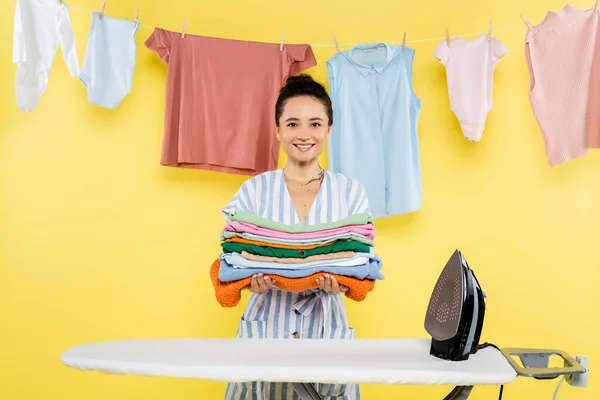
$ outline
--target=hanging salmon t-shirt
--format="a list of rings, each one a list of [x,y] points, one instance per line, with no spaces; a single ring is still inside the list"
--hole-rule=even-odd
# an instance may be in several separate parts
[[[164,132],[161,165],[208,170],[251,176],[278,168],[279,144],[276,138],[275,123],[275,103],[287,75],[295,75],[317,64],[310,44],[285,44],[281,52],[279,43],[265,43],[217,38],[186,34],[184,38],[178,33],[156,27],[144,46],[157,53],[167,66]]]

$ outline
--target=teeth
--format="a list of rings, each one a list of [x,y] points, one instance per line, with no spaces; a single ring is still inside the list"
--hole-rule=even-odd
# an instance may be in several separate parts
[[[295,145],[298,147],[304,149],[310,148],[312,145]]]

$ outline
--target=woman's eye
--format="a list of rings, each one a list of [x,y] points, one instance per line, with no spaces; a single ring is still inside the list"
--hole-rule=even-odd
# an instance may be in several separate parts
[[[314,128],[315,127],[318,127],[322,125],[319,123],[315,123],[317,122],[313,123]]]
[[[297,125],[294,123],[290,123],[286,126],[290,127],[294,127]]]

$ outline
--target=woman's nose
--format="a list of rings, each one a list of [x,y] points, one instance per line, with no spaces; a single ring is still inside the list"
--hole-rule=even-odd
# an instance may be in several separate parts
[[[307,141],[311,139],[311,135],[301,133],[296,136],[297,139],[303,141]]]

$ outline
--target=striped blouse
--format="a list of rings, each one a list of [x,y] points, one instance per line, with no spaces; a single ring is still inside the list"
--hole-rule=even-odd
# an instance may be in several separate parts
[[[264,292],[251,294],[246,309],[241,318],[237,333],[237,338],[331,338],[350,339],[354,338],[354,329],[349,327],[342,295],[329,293],[319,290],[311,290],[299,293],[289,292],[273,288]],[[277,222],[288,224],[299,224],[299,218],[288,190],[282,169],[260,174],[244,182],[232,200],[222,211],[225,218],[234,210],[243,210]],[[368,200],[364,187],[356,180],[337,173],[325,171],[323,182],[304,225],[333,222],[357,213],[369,212]],[[257,400],[276,399],[300,399],[290,383],[248,382],[246,383],[229,383],[226,389],[225,400],[247,399]],[[316,388],[324,399],[351,400],[360,400],[359,385],[317,384]]]

